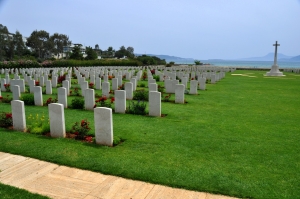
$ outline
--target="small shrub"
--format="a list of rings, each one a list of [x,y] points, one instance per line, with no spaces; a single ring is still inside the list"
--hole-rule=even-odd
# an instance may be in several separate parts
[[[130,103],[129,101],[129,106],[126,110],[126,113],[138,115],[145,115],[147,114],[146,109],[146,103],[143,101],[142,103],[139,101],[135,103],[136,102],[132,101]]]
[[[147,78],[147,73],[148,72],[144,71],[142,76],[142,80],[146,80]]]
[[[77,122],[72,126],[72,132],[77,135],[76,138],[77,139],[81,139],[81,140],[85,139],[85,136],[86,138],[88,132],[89,132],[91,128],[89,126],[90,123],[86,120],[88,119],[85,119],[81,121],[80,124]]]
[[[117,145],[121,142],[121,138],[117,136],[114,136],[113,139],[113,144],[114,146]]]
[[[23,103],[26,105],[34,105],[35,104],[34,101],[34,95],[32,94],[25,94],[21,96],[21,100],[25,102]]]
[[[160,85],[158,85],[158,92],[159,92],[163,93],[164,91],[164,87]]]
[[[142,83],[138,86],[141,87],[145,87],[145,83]]]
[[[94,89],[94,83],[90,82],[92,83],[89,83],[89,87],[90,89]]]
[[[70,95],[75,96],[79,96],[80,95],[79,91],[79,87],[74,87],[74,88],[73,92],[71,89],[70,91]]]
[[[122,84],[122,85],[118,87],[118,90],[125,90],[125,84]]]
[[[11,84],[4,84],[4,86],[6,90],[6,92],[11,92],[10,85]]]
[[[160,78],[160,76],[158,75],[153,75],[153,79],[157,80],[155,81],[158,82],[159,82]]]
[[[111,100],[108,101],[108,99],[106,96],[102,96],[104,97],[101,97],[97,100],[95,102],[94,108],[97,107],[104,107],[111,108],[113,103],[115,100],[115,98],[113,97],[108,98]]]
[[[12,99],[13,98],[9,95],[6,95],[6,97],[0,96],[0,102],[5,103],[11,103]]]
[[[52,103],[56,103],[58,100],[56,98],[54,99],[50,97],[50,98],[47,99],[45,103],[46,107],[47,106]]]
[[[4,127],[6,128],[12,126],[13,126],[12,113],[5,112],[1,112],[0,115],[0,127]]]
[[[62,84],[62,80],[63,82],[66,78],[66,75],[65,74],[61,76],[59,76],[58,81],[57,79],[58,84]]]
[[[168,95],[163,96],[165,95],[162,95],[162,101],[167,102],[169,102],[171,97],[171,94],[166,94]]]
[[[134,93],[133,99],[136,100],[141,100],[148,101],[148,96],[149,98],[148,94],[149,96],[148,92],[143,89],[141,90],[136,90]]]
[[[50,132],[50,127],[49,118],[47,122],[47,118],[46,120],[44,113],[40,118],[38,114],[37,114],[34,116],[30,114],[27,120],[27,130],[29,133],[38,134],[42,134]]]
[[[113,139],[113,146],[116,146],[120,144],[125,141],[125,140],[118,136],[114,136]]]
[[[84,107],[84,99],[78,97],[73,99],[72,98],[71,107],[74,109],[83,109]]]

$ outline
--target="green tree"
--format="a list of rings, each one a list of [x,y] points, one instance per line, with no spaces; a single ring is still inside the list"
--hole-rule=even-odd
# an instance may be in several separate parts
[[[127,56],[128,53],[127,52],[126,48],[123,46],[121,46],[119,50],[115,52],[115,57],[120,58],[124,58],[122,57]]]
[[[31,34],[28,38],[26,44],[28,47],[32,48],[32,49],[39,58],[43,58],[48,55],[52,50],[53,45],[51,45],[51,42],[48,42],[49,38],[49,33],[43,30],[38,31],[36,30],[31,33]]]
[[[115,49],[114,51],[113,47],[109,46],[111,47],[108,47],[107,51],[107,55],[105,56],[109,57],[113,57],[115,54]]]
[[[52,45],[51,52],[54,54],[59,56],[61,54],[62,56],[63,52],[63,47],[71,45],[71,41],[70,41],[68,36],[63,34],[55,33],[54,34],[50,36],[49,40],[51,47]]]
[[[81,45],[77,45],[73,47],[72,52],[70,55],[70,59],[82,60],[83,59],[83,55],[82,55],[80,47],[81,47]]]
[[[128,52],[127,56],[130,58],[134,58],[134,48],[129,46],[128,48],[127,46],[127,54]]]
[[[6,57],[7,53],[6,54],[8,47],[8,43],[9,33],[7,27],[2,25],[1,23],[0,26],[0,61],[4,60],[8,57]]]
[[[202,65],[201,61],[200,60],[196,60],[194,61],[195,65]]]
[[[92,48],[93,47],[86,47],[86,52],[87,56],[84,58],[87,60],[93,60],[97,59],[98,55],[97,54]]]
[[[143,55],[136,58],[143,63],[145,65],[156,65],[157,63],[153,57],[145,55]]]
[[[15,49],[15,55],[19,57],[19,58],[27,53],[26,50],[27,50],[25,44],[24,45],[22,34],[18,31],[16,31],[15,35],[13,37],[13,41]]]
[[[103,51],[100,49],[98,44],[96,44],[95,47],[94,51],[97,53],[97,56],[101,56],[101,55]]]

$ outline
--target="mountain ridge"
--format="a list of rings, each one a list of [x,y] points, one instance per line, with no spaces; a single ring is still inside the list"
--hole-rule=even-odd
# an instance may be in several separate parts
[[[194,62],[194,59],[192,58],[184,58],[175,56],[165,55],[148,54],[143,54],[135,53],[136,56],[140,56],[144,55],[151,56],[155,56],[161,59],[165,59],[167,62],[172,61],[176,62],[177,61],[190,61]]]
[[[250,61],[273,61],[274,59],[274,53],[268,53],[267,55],[260,57],[253,57],[237,59],[235,60]],[[277,59],[283,61],[300,61],[300,55],[298,56],[290,56],[280,53],[277,54]]]

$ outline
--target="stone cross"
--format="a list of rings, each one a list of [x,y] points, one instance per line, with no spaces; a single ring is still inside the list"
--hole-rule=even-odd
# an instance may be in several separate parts
[[[272,66],[270,71],[266,73],[266,76],[284,76],[282,72],[279,71],[279,66],[277,64],[277,46],[279,46],[281,45],[277,43],[277,40],[275,44],[272,45],[275,46],[274,62],[274,64]]]
[[[277,40],[275,44],[272,45],[275,46],[275,50],[274,59],[274,65],[277,65],[277,46],[279,46],[281,45],[277,43]]]

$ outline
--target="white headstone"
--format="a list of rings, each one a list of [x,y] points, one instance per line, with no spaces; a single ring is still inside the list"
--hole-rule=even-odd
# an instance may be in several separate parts
[[[112,81],[112,90],[115,90],[113,91],[118,90],[118,78],[113,78]]]
[[[58,80],[57,76],[52,76],[52,82],[51,80],[52,84],[52,87],[55,88],[57,87],[57,80]]]
[[[20,96],[20,87],[17,85],[15,85],[11,87],[12,89],[11,88],[13,95],[13,100],[19,100]]]
[[[149,85],[148,83],[149,92],[153,91],[157,91],[158,89],[158,85],[155,83],[150,83]]]
[[[161,93],[159,92],[154,91],[150,91],[149,94],[149,115],[151,116],[155,116],[160,117],[161,115]]]
[[[57,89],[58,97],[58,103],[63,105],[65,109],[66,107],[67,109],[67,89],[63,87],[61,87]]]
[[[69,82],[68,80],[64,80],[63,82],[62,80],[62,87],[66,88],[67,95],[69,96],[70,95],[70,91]]]
[[[189,94],[198,94],[198,81],[196,80],[191,80],[190,85],[190,90]]]
[[[101,90],[102,89],[101,86],[102,85],[101,82],[101,78],[97,77],[95,81],[97,82],[95,82],[96,90]]]
[[[126,82],[125,84],[126,98],[126,99],[131,100],[133,99],[133,84],[130,82]]]
[[[49,114],[50,126],[50,133],[51,137],[55,137],[57,138],[62,137],[66,137],[65,122],[64,112],[64,108],[62,104],[56,103],[52,103],[48,105]]]
[[[184,102],[184,96],[185,86],[182,84],[177,84],[175,88],[175,103],[179,103],[183,104]]]
[[[126,91],[122,90],[116,90],[115,93],[115,112],[118,113],[125,113],[126,109]]]
[[[82,96],[85,96],[85,90],[88,89],[88,82],[86,81],[82,81],[81,84],[81,90]]]
[[[46,80],[46,94],[51,95],[52,93],[52,85],[50,80]]]
[[[94,115],[95,133],[96,143],[102,145],[109,146],[113,146],[113,126],[112,113],[112,109],[104,107],[98,107],[94,109]]]
[[[102,96],[104,96],[109,97],[110,87],[110,82],[103,82],[102,85]]]
[[[88,110],[93,110],[94,108],[95,102],[95,98],[94,89],[86,89],[85,92],[85,109]]]
[[[43,106],[43,100],[42,91],[42,87],[40,86],[35,86],[34,89],[34,98],[35,106]]]
[[[26,119],[25,115],[24,102],[19,100],[15,100],[11,101],[12,114],[13,124],[13,129],[16,130],[24,132],[26,131]]]

